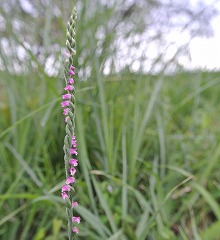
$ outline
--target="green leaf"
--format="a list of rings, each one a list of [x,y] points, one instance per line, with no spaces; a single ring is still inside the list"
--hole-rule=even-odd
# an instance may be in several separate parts
[[[203,196],[204,200],[208,203],[212,210],[218,220],[220,220],[220,209],[219,205],[215,200],[211,194],[203,187],[197,183],[196,182],[192,182],[191,185]]]
[[[216,221],[218,222],[213,223],[210,227],[206,229],[200,234],[202,239],[203,240],[218,240],[220,235],[220,221]]]

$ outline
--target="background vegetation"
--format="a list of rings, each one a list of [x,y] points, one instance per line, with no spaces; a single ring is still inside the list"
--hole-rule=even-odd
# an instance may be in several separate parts
[[[77,175],[76,198],[80,204],[76,209],[82,219],[78,239],[101,240],[146,240],[185,239],[206,240],[219,239],[220,218],[220,185],[219,181],[220,167],[219,122],[220,80],[218,72],[184,71],[181,58],[189,59],[187,49],[190,39],[198,35],[208,36],[212,34],[210,22],[217,12],[214,6],[201,4],[193,8],[188,1],[183,3],[160,1],[117,1],[85,0],[77,2],[79,17],[77,28],[77,51],[76,64],[78,71],[76,97],[77,101],[76,124],[80,166]],[[0,2],[1,39],[0,72],[0,162],[1,166],[0,197],[0,239],[5,240],[23,239],[44,240],[67,239],[65,206],[60,196],[60,190],[64,177],[63,154],[64,122],[60,105],[63,86],[62,70],[66,23],[73,5],[71,1],[11,1]],[[188,36],[184,43],[167,37],[174,31]],[[170,48],[173,54],[167,54]]]

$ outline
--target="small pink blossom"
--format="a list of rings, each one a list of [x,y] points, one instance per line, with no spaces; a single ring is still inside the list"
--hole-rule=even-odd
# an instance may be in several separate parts
[[[71,65],[70,67],[71,68],[69,69],[74,71],[75,67]]]
[[[72,202],[72,208],[76,207],[77,205],[78,207],[78,202]]]
[[[75,134],[74,136],[73,134],[72,139],[75,140],[76,138]]]
[[[72,139],[71,143],[73,147],[77,147],[77,141]]]
[[[63,110],[63,114],[66,115],[67,115],[69,110],[71,109],[67,108]]]
[[[78,166],[78,160],[72,158],[72,159],[69,160],[69,163],[74,166],[76,166],[74,167]]]
[[[71,99],[71,94],[64,94],[63,96],[62,94],[62,99]]]
[[[73,70],[69,70],[69,74],[71,75],[75,75],[75,72]]]
[[[64,200],[68,198],[68,194],[67,196],[66,192],[62,192],[61,196],[62,194],[62,199],[64,199]]]
[[[65,101],[61,103],[61,107],[64,107],[69,106],[70,102],[69,101]]]
[[[66,185],[62,186],[62,192],[69,192],[71,189],[69,185]]]
[[[67,122],[69,120],[69,116],[65,117],[64,121]]]
[[[73,167],[71,167],[70,170],[70,175],[72,175],[72,176],[76,173],[76,169]]]
[[[74,80],[71,78],[69,78],[68,81],[69,84],[74,84]]]
[[[68,85],[63,89],[67,91],[71,91],[75,88],[71,85]]]
[[[70,184],[74,183],[75,179],[74,177],[68,177],[66,180],[66,184]]]
[[[75,222],[77,222],[79,224],[81,219],[79,218],[81,217],[72,217],[72,221]]]
[[[77,149],[75,148],[70,148],[70,154],[78,155]]]
[[[75,233],[78,234],[79,233],[79,229],[76,227],[75,227],[71,230]]]

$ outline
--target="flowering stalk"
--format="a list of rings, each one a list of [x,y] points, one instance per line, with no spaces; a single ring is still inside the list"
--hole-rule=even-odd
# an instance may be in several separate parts
[[[77,143],[76,138],[74,133],[75,123],[75,99],[74,94],[75,90],[73,77],[75,74],[75,68],[73,65],[74,57],[76,53],[75,48],[75,36],[76,14],[76,8],[74,8],[70,17],[67,27],[67,35],[66,46],[67,50],[66,55],[67,56],[66,63],[65,71],[64,73],[66,86],[64,87],[65,93],[62,97],[64,101],[61,103],[61,107],[64,108],[63,113],[65,115],[66,129],[65,127],[66,134],[64,140],[64,159],[66,175],[66,185],[62,186],[61,193],[62,198],[66,201],[66,209],[68,220],[68,230],[69,240],[72,240],[73,236],[79,232],[79,229],[75,225],[80,223],[80,217],[73,215],[73,208],[79,204],[74,201],[73,185],[75,181],[74,176],[76,172],[76,168],[78,164],[78,160],[76,158],[77,154]]]

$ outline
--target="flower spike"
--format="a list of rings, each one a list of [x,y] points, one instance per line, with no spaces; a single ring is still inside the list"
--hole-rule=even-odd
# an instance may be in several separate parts
[[[78,234],[79,230],[75,225],[77,223],[79,224],[81,220],[77,215],[77,217],[73,215],[74,209],[72,209],[78,205],[74,198],[74,190],[73,186],[75,182],[75,178],[73,177],[76,173],[76,168],[74,168],[78,166],[78,160],[71,157],[78,155],[77,148],[77,143],[76,138],[74,133],[75,123],[75,95],[74,97],[75,89],[73,76],[76,75],[75,70],[74,62],[74,58],[76,54],[75,45],[75,38],[76,14],[76,8],[74,8],[71,15],[67,25],[67,31],[66,35],[67,39],[66,41],[65,64],[66,64],[64,74],[65,81],[65,85],[64,90],[68,92],[66,92],[61,96],[64,101],[60,104],[63,109],[64,120],[66,125],[65,129],[66,133],[64,140],[64,148],[63,146],[64,154],[64,161],[66,173],[66,184],[62,186],[61,191],[61,197],[65,200],[67,213],[68,225],[68,234],[69,240],[72,240],[75,234]]]

